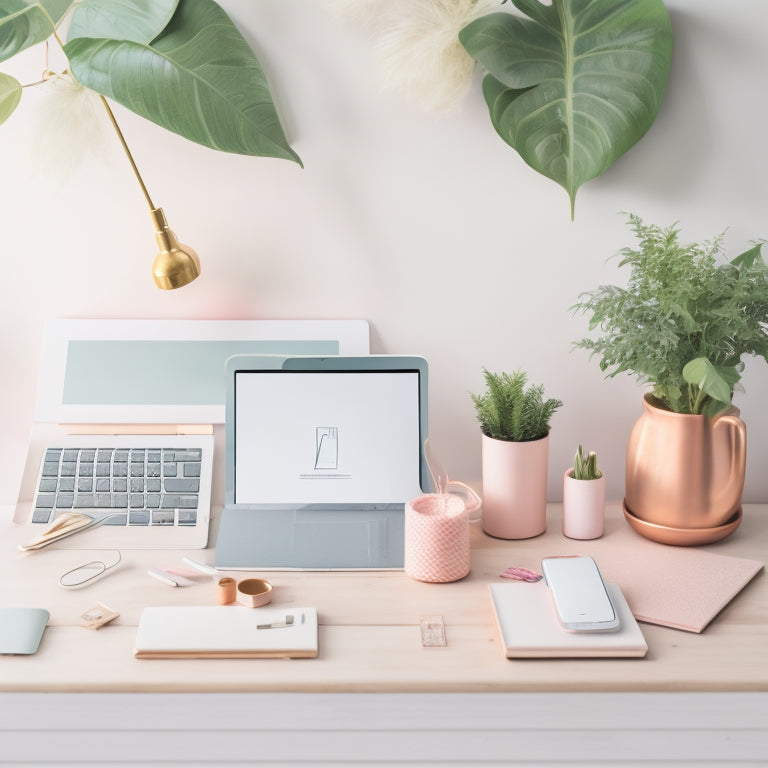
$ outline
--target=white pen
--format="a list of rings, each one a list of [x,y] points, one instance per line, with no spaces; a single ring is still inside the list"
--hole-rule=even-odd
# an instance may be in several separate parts
[[[176,587],[178,586],[178,583],[174,581],[164,574],[159,571],[153,569],[149,569],[147,573],[152,577],[160,581],[169,586]]]
[[[219,571],[214,567],[200,562],[185,556],[181,558],[183,562],[203,573],[210,575],[218,575]]]

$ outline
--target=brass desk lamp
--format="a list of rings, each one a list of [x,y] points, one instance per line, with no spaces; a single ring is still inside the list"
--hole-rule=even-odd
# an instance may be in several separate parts
[[[155,228],[155,236],[159,252],[156,256],[153,265],[153,279],[158,288],[167,290],[183,287],[199,276],[201,269],[198,255],[190,246],[180,243],[173,231],[169,229],[162,208],[155,208],[112,111],[104,97],[99,95],[123,147],[150,208],[150,212]]]

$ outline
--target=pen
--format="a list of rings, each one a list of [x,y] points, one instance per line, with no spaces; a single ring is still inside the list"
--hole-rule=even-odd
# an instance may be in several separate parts
[[[174,581],[162,573],[154,569],[150,569],[147,573],[152,577],[164,583],[169,586],[176,587],[179,585]]]
[[[199,562],[188,557],[182,557],[182,561],[201,572],[210,575],[218,575],[218,570],[212,566]]]

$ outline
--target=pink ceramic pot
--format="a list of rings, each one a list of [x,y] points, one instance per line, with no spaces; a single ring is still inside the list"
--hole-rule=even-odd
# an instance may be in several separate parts
[[[484,531],[492,536],[507,539],[524,539],[540,535],[546,530],[546,502],[549,436],[533,441],[518,442],[498,440],[482,434],[482,470],[483,504],[482,523]]]
[[[563,497],[563,533],[567,538],[582,540],[596,539],[603,535],[604,529],[605,503],[605,476],[589,480],[576,479],[572,477],[573,468],[569,468],[564,474]]]

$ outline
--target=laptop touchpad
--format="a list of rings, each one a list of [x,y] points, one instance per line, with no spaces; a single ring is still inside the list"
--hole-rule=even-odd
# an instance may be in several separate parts
[[[337,523],[327,522],[303,522],[295,521],[291,545],[291,553],[294,558],[310,568],[371,567],[371,561],[368,543],[368,526],[366,521]],[[339,561],[342,552],[344,562]]]
[[[404,510],[369,511],[353,510],[299,510],[253,509],[225,509],[220,523],[216,552],[216,567],[221,568],[285,568],[287,563],[301,563],[301,568],[310,570],[365,569],[402,569],[404,562]]]
[[[306,567],[321,569],[391,567],[389,547],[389,522],[386,516],[374,513],[354,512],[302,511],[296,513],[293,524],[291,547],[293,557],[307,564]],[[401,562],[394,567],[403,567]]]

